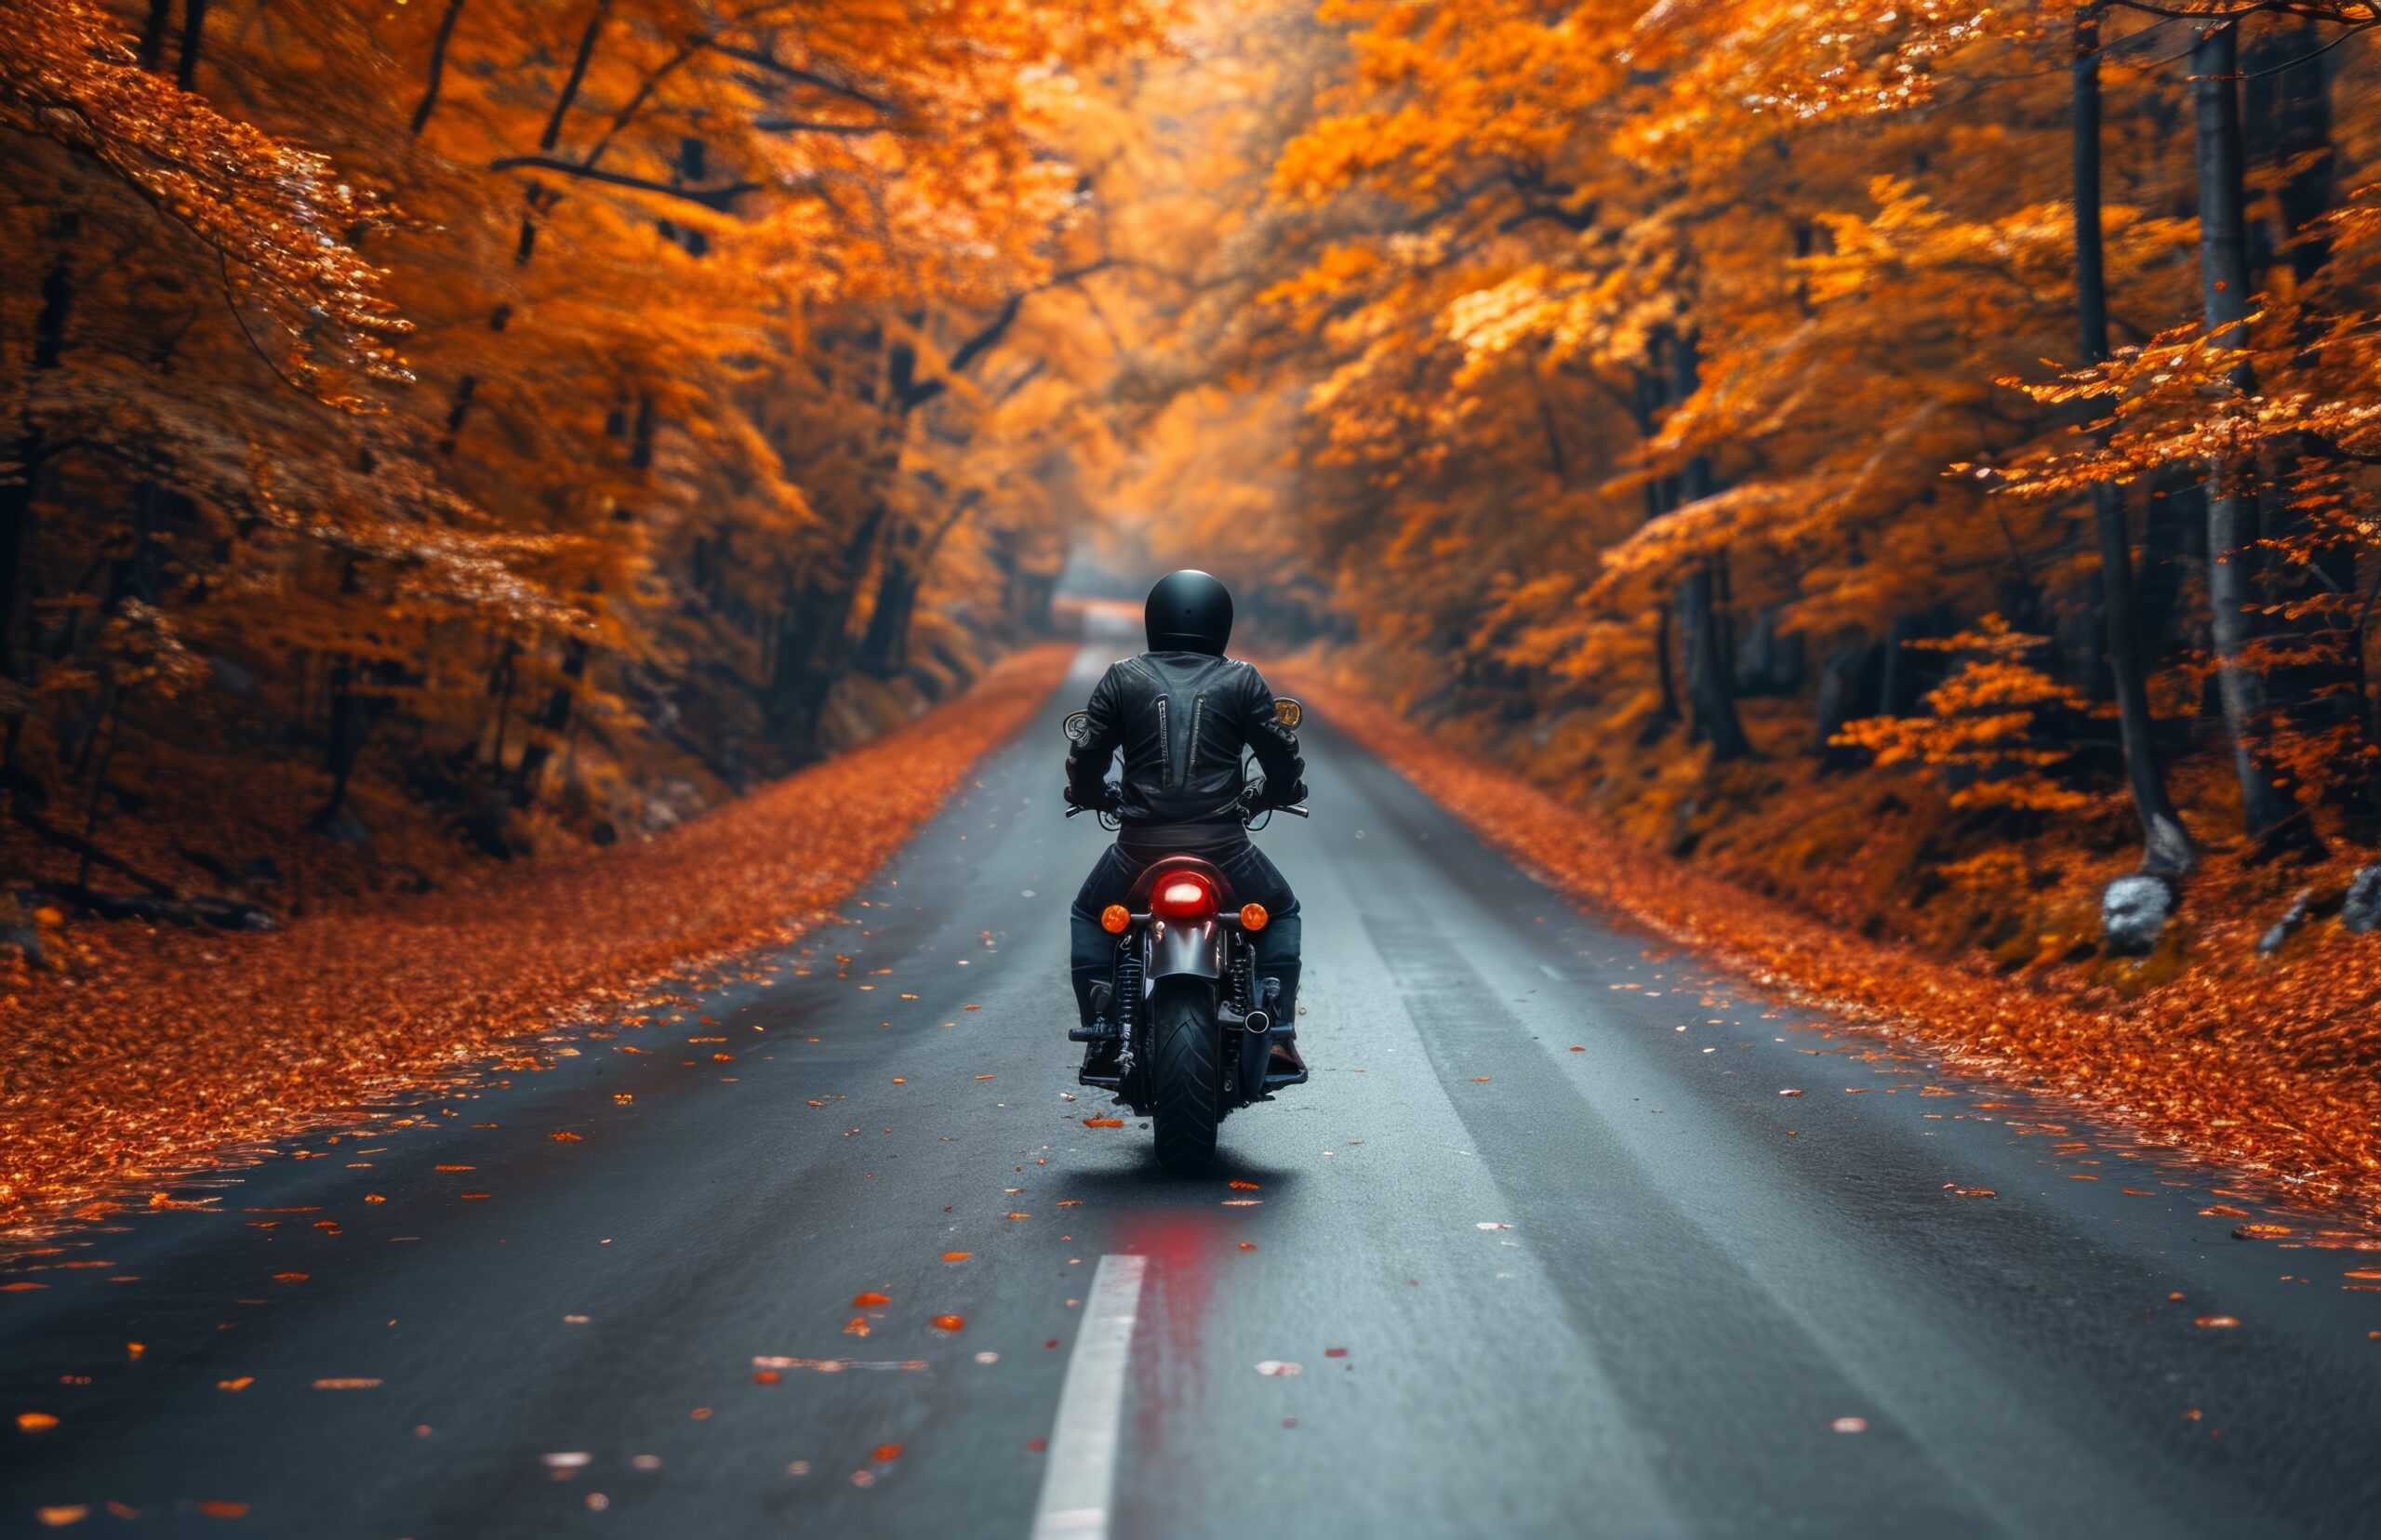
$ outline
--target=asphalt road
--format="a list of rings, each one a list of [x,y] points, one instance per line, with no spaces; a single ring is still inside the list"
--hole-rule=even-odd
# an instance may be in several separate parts
[[[1102,1257],[1141,1257],[1137,1324],[1113,1346],[1115,1409],[1068,1391],[1115,1434],[1113,1533],[1140,1536],[1597,1534],[2372,1535],[2381,1525],[2381,1294],[2343,1276],[2381,1257],[2234,1239],[2223,1174],[2166,1162],[2061,1105],[1948,1077],[1917,1054],[1841,1029],[1566,907],[1380,764],[1310,721],[1314,819],[1260,836],[1303,896],[1310,1084],[1227,1122],[1219,1168],[1194,1181],[1157,1174],[1143,1127],[1085,1128],[1065,1042],[1064,907],[1102,836],[1058,816],[1059,701],[850,907],[851,923],[679,1009],[684,1021],[535,1044],[552,1067],[468,1086],[390,1127],[175,1191],[201,1207],[140,1212],[0,1265],[0,1412],[57,1416],[39,1431],[0,1426],[0,1533],[45,1533],[37,1509],[86,1507],[76,1533],[366,1536],[1024,1535],[1033,1527],[1071,1361],[1102,1361],[1084,1318]],[[1070,1436],[1060,1452],[1077,1471],[1097,1466],[1096,1443]]]

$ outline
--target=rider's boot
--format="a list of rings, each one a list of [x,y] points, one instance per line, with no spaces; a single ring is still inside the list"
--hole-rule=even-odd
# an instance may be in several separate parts
[[[1267,1082],[1271,1087],[1303,1083],[1309,1079],[1309,1069],[1296,1044],[1295,993],[1284,989],[1281,978],[1268,976],[1264,981],[1265,1004],[1276,1023],[1267,1069]]]

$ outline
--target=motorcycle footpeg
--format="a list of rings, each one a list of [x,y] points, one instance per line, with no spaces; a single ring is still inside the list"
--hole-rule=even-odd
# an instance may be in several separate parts
[[[1290,1086],[1307,1083],[1310,1079],[1310,1069],[1302,1065],[1297,1070],[1283,1070],[1276,1067],[1277,1061],[1270,1060],[1263,1084],[1267,1092]],[[1269,1035],[1271,1044],[1294,1044],[1296,1034],[1294,1028],[1284,1026],[1273,1029]]]

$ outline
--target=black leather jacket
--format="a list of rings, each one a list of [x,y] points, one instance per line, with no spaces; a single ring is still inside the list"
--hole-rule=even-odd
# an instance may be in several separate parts
[[[1304,765],[1294,734],[1276,721],[1273,694],[1255,668],[1246,662],[1191,651],[1145,653],[1111,665],[1091,693],[1085,727],[1067,763],[1069,799],[1079,805],[1100,806],[1111,757],[1120,748],[1124,755],[1119,818],[1126,829],[1225,826],[1236,830],[1243,817],[1243,746],[1254,750],[1266,780],[1262,805],[1289,805],[1305,800]]]

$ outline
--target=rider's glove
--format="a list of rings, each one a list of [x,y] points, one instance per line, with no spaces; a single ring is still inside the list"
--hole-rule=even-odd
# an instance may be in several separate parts
[[[1296,783],[1286,794],[1276,794],[1263,777],[1250,778],[1244,786],[1241,800],[1251,812],[1298,805],[1306,801],[1309,791],[1303,781]]]
[[[1251,777],[1244,785],[1239,800],[1250,814],[1264,810],[1297,805],[1305,802],[1309,790],[1302,781],[1295,784],[1287,795],[1275,795],[1263,776]]]

